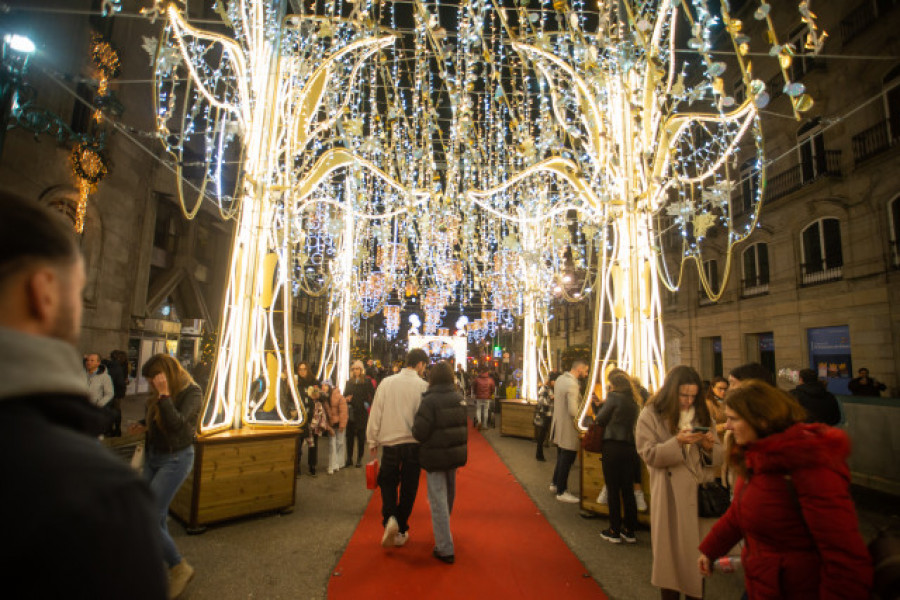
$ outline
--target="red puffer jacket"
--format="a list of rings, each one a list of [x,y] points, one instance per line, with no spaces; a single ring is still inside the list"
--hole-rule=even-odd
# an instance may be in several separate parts
[[[743,537],[746,543],[741,555],[749,599],[868,599],[873,573],[871,559],[860,534],[854,505],[849,492],[849,470],[845,462],[849,452],[849,439],[843,431],[819,424],[798,424],[781,433],[768,436],[748,445],[745,455],[749,478],[738,480],[733,501],[729,509],[700,544],[700,551],[712,560],[720,557]],[[795,491],[791,490],[787,475],[791,478]]]

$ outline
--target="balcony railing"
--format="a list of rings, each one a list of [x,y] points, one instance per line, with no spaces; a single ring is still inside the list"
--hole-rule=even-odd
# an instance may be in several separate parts
[[[866,0],[851,11],[840,23],[840,29],[843,43],[845,45],[860,34],[876,20],[877,15],[873,0]]]
[[[841,163],[841,150],[826,150],[823,156],[819,157],[810,164],[804,165],[799,163],[768,179],[765,201],[772,201],[787,195],[825,176],[832,177],[838,177],[842,176]]]
[[[855,165],[866,160],[891,148],[897,142],[897,136],[890,133],[889,121],[885,120],[867,129],[852,137],[852,145]]]
[[[816,285],[842,279],[842,266],[827,268],[823,264],[811,265],[809,266],[805,264],[801,264],[802,278],[802,285],[807,286]],[[813,272],[808,269],[815,269]]]
[[[742,297],[750,297],[768,294],[769,290],[769,281],[762,281],[758,278],[754,279],[748,280],[741,280],[741,291]]]

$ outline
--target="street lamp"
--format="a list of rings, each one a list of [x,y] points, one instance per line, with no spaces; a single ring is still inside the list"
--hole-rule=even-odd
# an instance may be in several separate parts
[[[16,101],[18,90],[22,82],[29,58],[36,48],[34,43],[28,37],[17,34],[5,34],[2,41],[2,54],[0,54],[0,155],[5,141],[5,134],[8,127],[9,118]]]

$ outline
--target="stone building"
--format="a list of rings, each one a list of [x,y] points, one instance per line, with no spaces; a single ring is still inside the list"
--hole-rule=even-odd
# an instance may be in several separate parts
[[[97,86],[90,56],[91,32],[100,33],[118,52],[122,70],[110,86],[118,103],[102,126],[109,132],[104,151],[109,170],[89,199],[81,242],[85,257],[88,277],[80,351],[107,354],[114,349],[126,349],[133,365],[139,367],[152,353],[171,352],[190,368],[200,359],[203,336],[216,332],[222,309],[232,234],[232,222],[223,220],[214,205],[207,201],[194,220],[186,219],[180,205],[172,161],[154,135],[153,91],[150,57],[142,45],[159,35],[160,20],[154,25],[137,13],[149,3],[125,0],[122,12],[108,19],[101,16],[102,0],[67,0],[36,7],[28,1],[14,1],[0,24],[4,33],[26,33],[38,46],[22,79],[34,91],[33,104],[77,134],[88,130]],[[57,142],[54,125],[47,134],[16,127],[7,133],[0,157],[0,188],[51,205],[74,217],[79,190],[70,159],[72,141]],[[308,298],[295,300],[295,354],[316,361],[321,343],[323,302]],[[191,2],[192,17],[208,26],[216,17],[209,2]],[[146,392],[147,384],[139,375],[132,380],[129,393]],[[185,185],[186,203],[192,203],[198,194]]]
[[[771,4],[777,30],[792,31],[790,41],[800,50],[790,69],[791,80],[802,82],[816,103],[799,122],[793,118],[776,61],[759,58],[753,62],[773,99],[762,112],[767,164],[764,198],[759,224],[748,240],[735,247],[729,280],[723,282],[724,246],[701,266],[725,291],[715,303],[701,291],[696,269],[678,294],[669,294],[663,311],[669,364],[685,363],[697,366],[704,378],[723,373],[744,362],[759,361],[774,371],[812,367],[829,380],[831,390],[846,393],[846,384],[860,367],[867,367],[873,376],[887,384],[891,395],[897,396],[900,364],[900,254],[897,238],[900,221],[900,85],[900,42],[894,33],[900,21],[896,2],[867,1],[816,6],[819,25],[831,35],[819,57],[804,54],[800,17],[792,6]],[[752,28],[756,3],[747,3],[733,15]],[[734,191],[733,203],[739,207],[750,186],[744,184]],[[732,72],[733,95],[741,101],[744,85]],[[751,50],[766,53],[762,42]]]

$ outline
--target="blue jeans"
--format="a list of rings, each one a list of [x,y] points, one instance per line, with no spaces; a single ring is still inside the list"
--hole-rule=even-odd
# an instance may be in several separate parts
[[[560,495],[567,491],[567,484],[570,470],[576,459],[577,455],[576,451],[558,448],[557,460],[553,476],[553,482],[557,489],[556,494]]]
[[[144,477],[149,483],[155,498],[155,504],[159,521],[164,559],[170,568],[180,563],[182,558],[168,530],[167,521],[169,505],[191,470],[194,460],[194,446],[189,446],[173,453],[157,453],[148,448],[144,468]]]
[[[454,549],[449,520],[452,511],[455,495],[455,482],[456,468],[446,471],[426,472],[428,498],[431,510],[432,525],[436,552],[443,556],[454,555]]]

